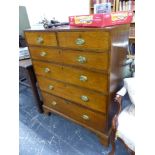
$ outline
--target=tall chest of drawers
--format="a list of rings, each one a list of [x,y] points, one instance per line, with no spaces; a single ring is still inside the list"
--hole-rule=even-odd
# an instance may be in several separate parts
[[[29,49],[34,69],[43,99],[43,108],[44,112],[51,112],[56,113],[85,127],[96,133],[100,138],[102,144],[106,146],[109,144],[109,140],[111,128],[111,122],[113,107],[113,102],[112,102],[114,94],[118,89],[119,84],[122,80],[122,67],[126,56],[128,41],[129,25],[121,25],[117,26],[104,28],[78,28],[62,27],[51,29],[29,30],[25,30],[25,36]]]

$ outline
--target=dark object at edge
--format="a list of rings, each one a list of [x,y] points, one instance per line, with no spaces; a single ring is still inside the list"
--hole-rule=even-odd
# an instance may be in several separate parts
[[[59,26],[68,25],[69,25],[69,22],[64,22],[60,23],[58,22],[53,24],[51,23],[46,23],[43,25],[45,29],[46,28],[51,28]]]

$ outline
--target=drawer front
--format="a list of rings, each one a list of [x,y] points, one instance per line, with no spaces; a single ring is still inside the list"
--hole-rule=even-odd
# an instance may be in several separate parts
[[[96,90],[101,92],[106,93],[108,92],[108,75],[101,73],[100,73],[89,71],[84,70],[71,67],[70,67],[48,63],[36,61],[33,61],[33,64],[35,71],[36,74],[39,75],[49,78],[55,79],[58,80],[72,84],[83,87]]]
[[[40,89],[47,92],[61,97],[77,103],[89,108],[105,113],[106,113],[107,96],[100,94],[102,93],[97,93],[93,91],[89,90],[87,90],[74,86],[61,82],[56,81],[54,80],[50,80],[40,76],[37,76],[38,81],[39,83]]]
[[[108,53],[105,52],[101,53],[93,53],[87,52],[71,51],[62,51],[61,55],[62,55],[64,63],[67,63],[72,65],[84,67],[85,68],[94,69],[107,71],[108,69]]]
[[[42,92],[44,104],[42,104],[51,109],[53,109],[75,120],[90,127],[94,128],[101,131],[104,131],[106,122],[105,117],[105,116],[94,112],[90,110],[84,108],[75,104],[58,97]]]
[[[55,33],[53,32],[25,32],[26,39],[28,44],[31,45],[47,46],[57,46],[57,42]]]
[[[61,63],[67,64],[75,66],[78,66],[91,69],[106,70],[108,70],[108,53],[104,52],[103,53],[99,52],[98,53],[92,52],[81,51],[71,50],[64,50],[52,48],[47,48],[29,47],[32,59],[49,61]]]
[[[63,59],[60,53],[60,50],[56,48],[52,48],[40,47],[29,47],[30,52],[31,56],[32,59],[39,60],[47,61],[51,62],[49,61],[56,62],[62,62],[63,60]]]
[[[102,50],[106,51],[109,50],[109,32],[97,31],[88,31],[86,32],[58,32],[58,38],[60,47],[67,47],[81,49],[89,49],[98,50]]]

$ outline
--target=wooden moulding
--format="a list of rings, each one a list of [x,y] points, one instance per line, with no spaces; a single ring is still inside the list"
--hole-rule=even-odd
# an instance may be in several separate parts
[[[108,133],[104,133],[94,129],[95,128],[92,128],[88,126],[87,125],[75,120],[76,119],[72,119],[72,118],[65,115],[64,114],[57,111],[48,107],[43,105],[44,113],[48,115],[50,115],[50,113],[54,113],[64,117],[64,118],[68,118],[67,119],[72,121],[90,130],[93,132],[99,137],[101,144],[107,147],[109,146],[110,138],[111,131],[110,129]]]

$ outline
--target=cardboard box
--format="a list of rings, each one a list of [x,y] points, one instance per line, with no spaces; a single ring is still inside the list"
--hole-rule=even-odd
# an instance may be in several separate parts
[[[74,16],[70,16],[69,18],[69,22],[70,26],[74,26],[87,27],[103,27],[117,25],[122,24],[126,24],[131,23],[133,15],[133,12],[123,11],[121,11],[119,12],[106,13],[100,14],[84,15]]]
[[[111,13],[111,3],[108,2],[108,3],[94,4],[94,14],[103,13]]]

